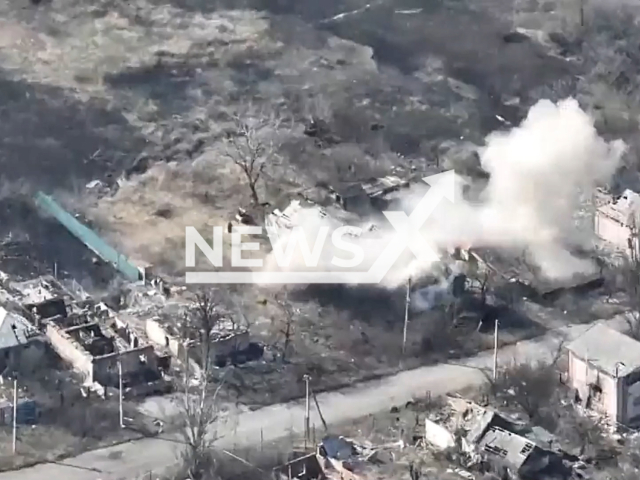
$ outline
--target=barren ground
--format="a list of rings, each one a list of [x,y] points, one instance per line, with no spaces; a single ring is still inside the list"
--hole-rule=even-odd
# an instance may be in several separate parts
[[[267,166],[259,194],[274,205],[285,203],[296,192],[314,190],[318,183],[390,174],[391,167],[413,167],[419,172],[433,166],[436,153],[447,169],[469,163],[469,144],[481,144],[485,134],[519,120],[536,100],[574,95],[594,111],[603,134],[630,137],[637,129],[637,99],[634,83],[638,62],[629,16],[616,17],[619,5],[612,6],[612,17],[592,14],[598,2],[587,2],[588,48],[570,41],[577,28],[576,10],[565,2],[464,1],[460,0],[377,2],[353,15],[331,18],[341,13],[365,8],[364,0],[317,1],[259,0],[236,2],[139,0],[135,2],[56,0],[34,7],[28,1],[0,0],[0,169],[10,199],[42,188],[91,220],[106,238],[131,257],[153,263],[168,277],[182,274],[184,225],[204,228],[225,222],[250,199],[240,171],[222,156],[220,143],[229,125],[228,114],[242,111],[250,103],[260,111],[278,111],[284,121],[274,134],[281,142],[278,160]],[[231,380],[239,399],[251,404],[265,404],[300,394],[302,373],[310,373],[329,388],[399,369],[404,292],[323,287],[290,292],[297,316],[290,365],[267,364],[235,367]],[[502,341],[515,340],[563,323],[613,315],[614,309],[594,297],[563,298],[561,303],[526,309],[532,319],[505,329]],[[42,269],[59,260],[75,277],[94,276],[80,260],[78,245],[53,228],[43,227],[38,242],[20,209],[6,220],[7,229],[28,235],[25,242],[42,244]],[[283,314],[274,301],[271,289],[239,288],[232,295],[253,325],[257,339],[282,344]],[[423,348],[434,328],[432,316],[411,319],[409,353],[402,368],[448,356],[450,352]],[[312,114],[325,118],[340,141],[337,145],[320,147],[302,134],[305,119]],[[454,344],[457,355],[492,346],[490,334],[470,334]],[[515,26],[530,29],[532,37],[507,42],[504,38]],[[89,181],[100,180],[111,190],[101,196],[84,188]],[[135,166],[136,172],[114,188],[123,171]],[[634,180],[631,167],[620,179]],[[552,41],[548,34],[560,31],[565,35]],[[384,130],[371,130],[373,123],[383,124]]]

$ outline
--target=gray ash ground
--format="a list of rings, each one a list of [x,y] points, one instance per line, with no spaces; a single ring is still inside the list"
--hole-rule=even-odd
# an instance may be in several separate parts
[[[0,69],[0,175],[5,182],[19,182],[27,185],[32,189],[42,189],[49,191],[60,189],[72,190],[97,177],[102,178],[110,174],[118,175],[130,160],[129,155],[144,145],[138,133],[131,128],[120,112],[109,109],[106,103],[99,100],[79,101],[68,94],[64,89],[48,85],[10,79],[6,70]]]
[[[29,198],[5,198],[0,200],[0,270],[16,280],[26,280],[42,275],[57,274],[61,279],[74,280],[90,291],[103,288],[114,279],[115,273],[111,267],[95,262],[95,255],[91,252],[54,219],[42,217],[35,208]]]
[[[511,33],[516,22],[512,0],[378,1],[358,13],[329,21],[335,15],[364,8],[367,0],[257,0],[235,1],[175,0],[99,1],[56,0],[34,7],[27,1],[0,0],[0,174],[9,184],[20,183],[31,194],[40,189],[65,198],[65,206],[88,217],[108,241],[128,255],[160,266],[182,262],[185,223],[202,229],[215,223],[224,224],[249,200],[241,174],[220,155],[226,116],[250,100],[262,107],[283,110],[291,129],[281,151],[283,161],[267,166],[262,194],[273,204],[325,182],[362,179],[401,167],[426,171],[434,166],[434,152],[442,153],[444,168],[451,168],[448,151],[472,158],[466,141],[480,146],[486,133],[515,124],[539,98],[555,99],[576,94],[581,65],[556,54],[557,46]],[[299,361],[289,369],[292,390],[298,389],[302,372],[314,365],[335,381],[354,381],[369,373],[396,368],[402,331],[402,292],[395,301],[366,302],[368,292],[353,299],[345,293],[318,289],[299,299],[300,325],[295,343]],[[105,275],[94,273],[93,256],[60,227],[38,218],[25,205],[2,209],[2,237],[13,231],[20,244],[2,248],[4,267],[19,277],[52,270],[54,262],[80,282],[100,283]],[[281,337],[283,316],[269,295],[247,289],[240,298],[260,335],[269,330],[272,340]],[[303,135],[304,123],[312,113],[326,116],[337,144],[321,145]],[[87,193],[86,183],[98,179],[110,185],[134,164],[136,172],[117,191],[100,200]],[[256,401],[265,402],[265,385],[272,381],[276,393],[288,379],[282,371],[255,376]],[[411,324],[412,349],[420,353],[427,320]],[[551,0],[538,4],[540,16],[562,5]],[[538,315],[570,322],[557,308]],[[169,205],[169,215],[156,214]]]

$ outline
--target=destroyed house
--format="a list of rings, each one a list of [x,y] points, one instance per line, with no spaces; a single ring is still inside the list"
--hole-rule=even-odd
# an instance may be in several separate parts
[[[348,212],[334,208],[323,209],[315,205],[302,206],[299,200],[293,200],[284,211],[276,209],[265,217],[265,224],[270,236],[278,238],[296,227],[303,227],[308,224],[320,220],[337,228],[341,227],[346,230],[345,234],[356,237],[376,231],[378,228],[375,224],[370,223],[362,227],[354,226],[353,223],[357,223],[358,219]]]
[[[325,480],[326,478],[321,462],[316,453],[303,456],[290,461],[278,467],[273,470],[273,480]]]
[[[181,362],[188,361],[190,370],[197,373],[204,365],[202,355],[203,349],[199,342],[199,334],[191,329],[187,329],[173,318],[165,318],[161,315],[155,315],[145,320],[145,328],[146,336],[157,345],[170,351],[173,356]],[[219,367],[223,366],[230,362],[234,362],[248,353],[251,347],[250,333],[248,329],[228,319],[224,319],[215,325],[210,334],[210,344],[208,348],[209,363]]]
[[[617,200],[603,204],[598,207],[594,218],[594,229],[597,236],[611,245],[625,252],[633,252],[636,256],[639,251],[639,247],[637,235],[638,221],[638,216],[640,213],[640,194],[627,189]]]
[[[20,357],[24,353],[24,349],[28,347],[30,343],[37,335],[36,329],[23,317],[0,307],[0,372],[6,368],[16,366],[20,363]]]
[[[124,384],[134,383],[134,379],[146,378],[153,380],[158,379],[157,357],[153,347],[143,336],[134,334],[119,321],[116,314],[103,304],[96,304],[83,292],[75,294],[66,289],[53,277],[42,277],[30,281],[11,284],[12,292],[16,299],[33,318],[38,329],[42,331],[57,354],[81,374],[87,384],[96,384],[102,387],[118,385],[121,371]]]
[[[467,257],[469,261],[496,274],[502,279],[520,288],[522,294],[532,298],[545,298],[563,291],[584,288],[596,288],[602,286],[603,278],[599,272],[578,272],[567,278],[557,279],[546,278],[541,274],[540,269],[529,263],[523,255],[516,255],[507,251],[501,251],[490,248],[474,248],[468,250]]]
[[[499,470],[506,470],[511,473],[510,478],[519,478],[535,480],[541,480],[547,477],[565,479],[570,478],[570,468],[565,464],[566,456],[556,440],[550,433],[539,427],[533,427],[524,421],[518,420],[460,397],[449,397],[446,408],[436,414],[435,422],[425,418],[425,439],[432,445],[440,449],[447,449],[459,443],[462,450],[473,457],[492,465]]]
[[[522,436],[499,427],[491,427],[479,441],[478,446],[480,451],[486,454],[498,465],[505,467],[513,474],[524,480],[537,480],[545,478],[545,474],[550,474],[564,470],[562,458],[553,452],[541,449],[532,441]]]
[[[365,214],[369,212],[372,207],[383,210],[387,207],[386,195],[408,186],[408,181],[403,180],[396,176],[385,176],[387,177],[374,178],[366,182],[360,182],[341,185],[332,189],[334,191],[336,200],[345,210],[360,214]]]
[[[615,422],[628,426],[640,424],[640,342],[599,322],[566,347],[569,353],[568,381],[576,391],[578,398],[585,407],[599,411]]]
[[[53,302],[62,300],[64,303],[69,304],[88,299],[88,296],[81,286],[74,282],[68,288],[65,286],[54,277],[47,275],[30,280],[21,282],[11,282],[9,286],[10,293],[24,306],[42,305],[49,301]]]
[[[157,380],[157,357],[152,346],[137,338],[133,340],[129,337],[123,337],[111,327],[89,315],[78,315],[72,314],[65,317],[59,316],[48,319],[45,324],[45,333],[52,346],[59,356],[71,364],[75,370],[82,374],[87,384],[97,383],[102,386],[118,386],[120,371],[126,383],[132,378],[140,377],[141,373],[147,372],[149,380]]]

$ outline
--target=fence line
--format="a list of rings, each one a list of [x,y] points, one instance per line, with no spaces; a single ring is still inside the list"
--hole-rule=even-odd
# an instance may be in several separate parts
[[[99,237],[94,231],[80,222],[50,197],[42,192],[38,192],[34,198],[37,207],[46,213],[52,216],[71,233],[105,261],[111,264],[127,278],[131,281],[138,281],[141,275],[139,269],[134,265],[125,257]]]

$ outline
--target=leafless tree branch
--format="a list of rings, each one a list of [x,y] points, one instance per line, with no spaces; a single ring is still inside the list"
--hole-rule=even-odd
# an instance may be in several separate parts
[[[268,114],[257,110],[249,105],[242,113],[234,114],[232,120],[234,127],[225,140],[223,155],[240,168],[246,178],[253,204],[258,205],[260,201],[257,189],[258,184],[268,163],[276,159],[279,146],[276,140],[278,131],[282,124],[282,119],[274,113]]]

